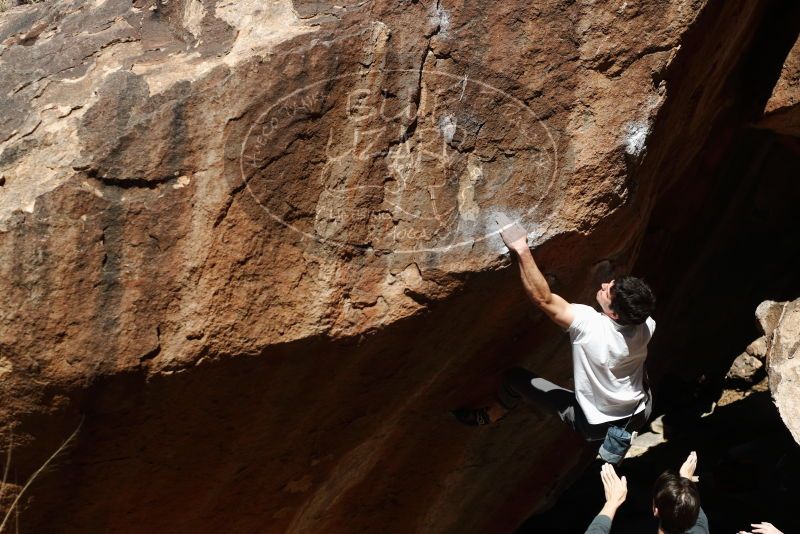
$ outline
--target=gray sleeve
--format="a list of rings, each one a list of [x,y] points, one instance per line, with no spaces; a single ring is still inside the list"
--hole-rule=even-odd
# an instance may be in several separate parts
[[[708,523],[708,519],[701,507],[699,513],[696,523],[688,532],[687,530],[687,534],[710,534]]]
[[[610,532],[612,521],[608,516],[604,515],[597,515],[587,529],[585,534],[609,534]]]

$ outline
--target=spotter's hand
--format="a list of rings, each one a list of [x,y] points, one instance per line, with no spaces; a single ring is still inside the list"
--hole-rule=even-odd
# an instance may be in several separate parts
[[[690,479],[694,482],[698,482],[699,478],[694,475],[697,465],[697,454],[695,451],[691,451],[687,458],[680,468],[679,472],[680,476]]]

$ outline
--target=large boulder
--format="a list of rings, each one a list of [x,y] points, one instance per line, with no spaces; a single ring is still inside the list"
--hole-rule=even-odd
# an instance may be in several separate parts
[[[756,308],[756,317],[765,334],[766,348],[765,360],[769,378],[769,386],[775,404],[784,422],[796,441],[800,444],[800,371],[800,299],[784,302],[765,301]]]
[[[489,429],[461,428],[447,411],[489,396],[503,367],[522,363],[567,386],[572,370],[562,334],[529,307],[497,233],[496,216],[502,212],[522,222],[555,289],[572,300],[590,303],[598,281],[632,265],[658,192],[690,168],[714,129],[738,116],[742,96],[733,82],[757,35],[781,36],[790,30],[771,26],[794,12],[779,2],[528,2],[233,0],[64,0],[15,7],[0,14],[0,286],[6,299],[0,315],[0,420],[17,477],[2,494],[6,508],[28,478],[37,475],[18,507],[23,530],[73,532],[321,532],[382,529],[399,532],[512,530],[533,510],[547,505],[595,452],[552,420],[522,412]],[[41,475],[38,469],[81,423],[77,436]],[[785,49],[759,59],[764,65],[782,61]]]

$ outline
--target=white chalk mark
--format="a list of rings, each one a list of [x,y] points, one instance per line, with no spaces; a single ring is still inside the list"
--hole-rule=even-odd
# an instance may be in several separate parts
[[[441,117],[439,121],[439,128],[442,135],[446,142],[448,143],[452,142],[456,131],[457,125],[457,119],[453,118],[452,115],[446,115]]]
[[[626,137],[625,141],[626,147],[626,152],[631,155],[639,157],[646,147],[646,141],[650,131],[650,126],[649,122],[639,121],[637,122],[629,123],[626,127]]]
[[[480,211],[479,206],[475,200],[475,187],[483,178],[483,170],[478,158],[470,154],[468,161],[466,172],[461,175],[459,179],[458,204],[459,214],[462,220],[471,221],[475,221]]]

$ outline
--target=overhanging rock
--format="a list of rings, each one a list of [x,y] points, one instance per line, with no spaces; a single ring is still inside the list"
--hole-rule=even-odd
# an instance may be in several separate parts
[[[492,223],[498,210],[520,219],[557,291],[573,301],[590,302],[599,278],[631,266],[660,187],[688,170],[716,126],[737,112],[731,81],[774,2],[668,2],[597,4],[555,1],[470,2],[183,0],[63,0],[15,7],[0,14],[0,286],[6,302],[0,311],[0,426],[13,432],[13,467],[25,481],[86,416],[74,445],[31,488],[30,506],[21,508],[22,531],[204,532],[465,531],[513,530],[533,509],[545,506],[596,451],[553,422],[523,412],[488,430],[457,427],[447,411],[490,394],[503,367],[522,363],[566,385],[572,372],[558,330],[530,310]]]

